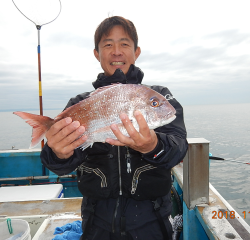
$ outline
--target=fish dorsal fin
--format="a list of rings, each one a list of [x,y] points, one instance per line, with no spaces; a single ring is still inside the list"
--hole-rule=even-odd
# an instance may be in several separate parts
[[[114,84],[113,84],[101,87],[97,89],[91,93],[90,93],[89,97],[93,96],[102,92],[109,89],[114,88],[118,86],[124,85],[121,83],[116,83]]]

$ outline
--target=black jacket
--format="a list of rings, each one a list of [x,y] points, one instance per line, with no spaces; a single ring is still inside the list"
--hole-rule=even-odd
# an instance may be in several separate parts
[[[121,209],[126,206],[129,216],[133,211],[136,216],[136,210],[133,205],[140,200],[140,211],[150,203],[151,208],[151,202],[149,201],[165,195],[169,192],[171,184],[171,169],[183,159],[187,150],[186,132],[183,117],[183,111],[181,106],[167,88],[159,86],[149,86],[166,97],[176,110],[176,119],[168,125],[155,129],[158,139],[158,144],[155,150],[147,154],[142,154],[132,149],[125,147],[112,146],[106,143],[95,143],[84,151],[80,149],[76,149],[73,156],[65,160],[58,159],[49,147],[46,144],[41,153],[42,163],[49,169],[59,175],[67,174],[77,169],[78,179],[78,186],[83,195],[96,199],[108,199],[98,201],[96,208],[97,224],[110,230],[114,220],[113,215],[116,203],[115,199],[119,196],[125,197],[124,206],[120,203]],[[142,84],[143,72],[132,64],[126,76],[119,68],[115,71],[114,75],[108,77],[103,74],[99,74],[97,80],[92,84],[96,88],[119,82],[122,83]],[[127,223],[127,228],[132,229],[136,227],[141,226],[146,222],[150,222],[156,216],[146,216],[144,212],[141,216],[140,221],[136,221],[136,224]],[[86,98],[90,93],[78,94],[75,98],[70,99],[66,107],[73,105]],[[153,156],[164,148],[164,152],[157,159],[153,159]],[[86,198],[83,203],[83,209],[88,203]],[[128,165],[128,161],[131,165],[131,172],[129,172]],[[138,168],[143,170],[138,173]],[[138,178],[134,177],[137,173]],[[168,209],[168,216],[170,210]]]

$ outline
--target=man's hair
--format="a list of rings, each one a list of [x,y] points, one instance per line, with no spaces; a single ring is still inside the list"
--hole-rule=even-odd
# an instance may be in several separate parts
[[[98,46],[99,42],[100,43],[102,36],[108,36],[111,30],[114,26],[122,26],[124,30],[129,36],[133,41],[134,43],[135,50],[137,49],[138,43],[138,38],[136,29],[133,23],[129,20],[119,16],[112,16],[114,17],[105,18],[107,19],[103,20],[97,28],[95,32],[94,38],[95,44],[95,49],[97,52],[99,51]]]

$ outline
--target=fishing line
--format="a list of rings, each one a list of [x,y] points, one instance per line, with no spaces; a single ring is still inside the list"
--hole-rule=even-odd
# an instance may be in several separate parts
[[[250,165],[250,163],[237,161],[235,160],[227,160],[223,158],[213,156],[209,156],[209,159],[212,160],[216,160],[230,162],[234,162],[243,164],[247,164]]]

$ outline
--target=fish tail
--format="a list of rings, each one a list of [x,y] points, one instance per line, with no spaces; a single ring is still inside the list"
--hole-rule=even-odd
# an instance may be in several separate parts
[[[23,112],[12,112],[16,115],[20,117],[26,121],[29,125],[33,127],[32,132],[32,140],[30,145],[30,149],[34,147],[45,138],[45,134],[53,124],[54,122],[54,120],[48,117],[34,114]]]

